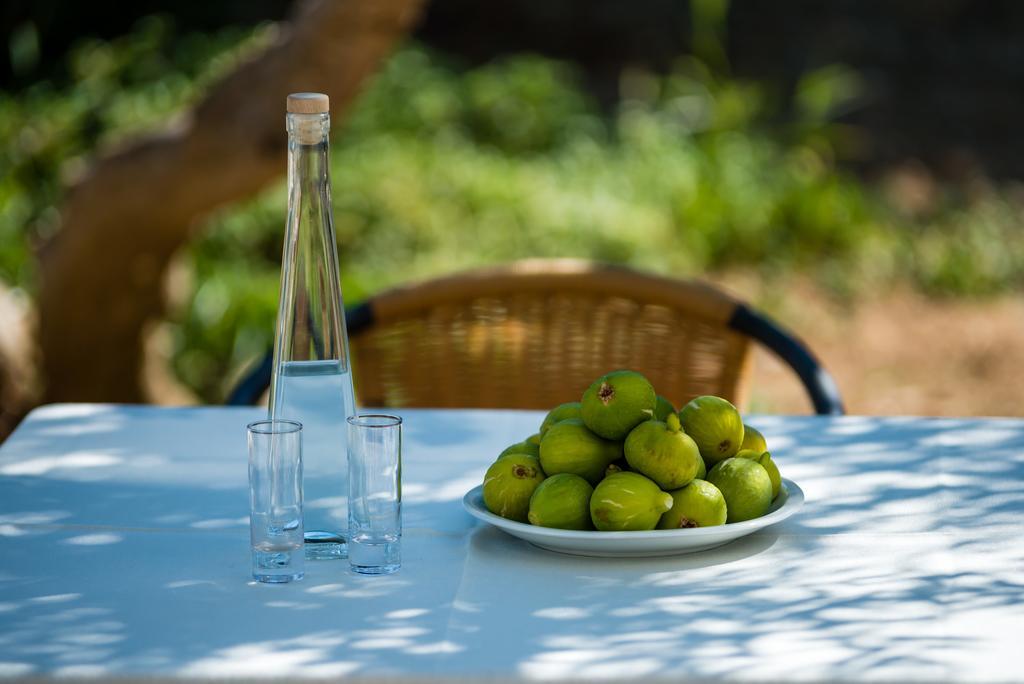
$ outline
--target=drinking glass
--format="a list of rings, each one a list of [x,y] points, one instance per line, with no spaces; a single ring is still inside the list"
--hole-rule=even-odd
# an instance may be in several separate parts
[[[352,571],[363,574],[390,574],[400,569],[401,513],[401,417],[381,414],[363,414],[348,417],[349,511],[348,555]]]
[[[253,578],[261,582],[280,583],[301,579],[304,574],[302,468],[302,425],[294,421],[277,419],[253,422],[247,426],[249,462],[250,502],[250,523]]]

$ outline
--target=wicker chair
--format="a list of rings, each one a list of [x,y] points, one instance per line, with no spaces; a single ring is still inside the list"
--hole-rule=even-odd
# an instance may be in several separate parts
[[[577,400],[591,381],[609,370],[628,367],[649,377],[659,391],[677,406],[700,394],[715,394],[743,407],[746,398],[752,341],[761,342],[788,363],[800,377],[818,413],[843,413],[835,383],[799,342],[741,302],[708,285],[639,273],[629,269],[573,260],[528,260],[501,267],[473,271],[392,289],[347,312],[356,391],[361,405],[387,407],[472,407],[546,409],[563,402]],[[269,383],[270,363],[267,359],[233,394],[228,403],[244,404],[254,402]]]

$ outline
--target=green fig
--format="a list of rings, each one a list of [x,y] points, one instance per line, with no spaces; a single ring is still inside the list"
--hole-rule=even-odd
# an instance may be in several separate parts
[[[772,501],[776,498],[781,487],[781,476],[777,467],[771,458],[770,453],[766,451],[761,452],[751,449],[741,449],[734,457],[747,459],[759,463],[764,467],[770,478],[772,483]]]
[[[680,410],[679,417],[684,430],[696,443],[707,467],[734,456],[739,449],[744,437],[744,426],[738,410],[729,402],[722,398],[707,395],[695,398]]]
[[[744,424],[744,436],[739,450],[753,450],[760,454],[767,450],[767,445],[764,436],[759,431],[745,423]]]
[[[772,499],[772,487],[770,478],[765,468],[755,461],[741,458],[730,458],[716,464],[708,474],[708,480],[718,488],[725,498],[727,509],[727,522],[732,523],[753,519],[764,515],[770,506]]]
[[[772,487],[772,500],[774,501],[777,497],[781,488],[781,475],[777,466],[774,462],[769,452],[765,451],[756,461],[763,467],[764,467],[769,476]]]
[[[602,479],[609,464],[623,456],[621,444],[603,439],[593,433],[578,419],[569,419],[553,424],[545,434],[540,446],[540,463],[547,474],[569,473],[580,475],[594,486]]]
[[[504,457],[509,454],[527,454],[539,458],[539,445],[524,441],[509,446],[500,453],[498,457],[499,459]]]
[[[571,402],[561,404],[550,411],[545,418],[540,427],[539,433],[542,438],[551,425],[566,419],[580,419],[580,402]]]
[[[703,458],[700,458],[699,460],[697,473],[694,479],[699,479],[703,480],[706,479],[707,470]]]
[[[625,457],[632,470],[640,473],[651,479],[663,490],[672,490],[682,487],[694,479],[699,470],[698,463],[703,462],[698,447],[692,439],[682,431],[678,417],[672,412],[666,422],[651,420],[642,422],[629,433],[624,445]]]
[[[724,496],[716,486],[702,479],[695,479],[686,486],[668,493],[673,497],[673,506],[669,511],[663,514],[658,524],[658,529],[672,529],[715,526],[725,524],[727,517],[727,506]]]
[[[590,512],[595,528],[601,531],[650,530],[655,528],[663,514],[671,508],[673,500],[670,495],[660,490],[654,482],[635,472],[620,472],[611,475],[600,482],[596,487],[590,501]]]
[[[656,395],[650,382],[641,374],[633,371],[622,370],[609,373],[596,380],[584,393],[581,403],[581,418],[588,428],[596,434],[606,439],[622,441],[637,424],[653,417],[656,401]]]
[[[541,441],[541,437],[540,433],[536,433],[526,438],[525,442],[533,444],[540,446],[539,445]]]
[[[485,505],[489,511],[502,517],[520,522],[527,522],[530,498],[538,485],[545,479],[545,475],[537,458],[523,454],[510,454],[492,464],[486,473],[483,485],[483,497]]]
[[[653,418],[658,421],[665,422],[669,415],[675,414],[676,410],[672,403],[664,397],[660,395],[657,395]]]
[[[547,478],[535,489],[529,503],[528,519],[531,524],[543,527],[574,530],[592,530],[593,526],[590,518],[589,503],[594,488],[580,476],[568,473],[560,473]]]

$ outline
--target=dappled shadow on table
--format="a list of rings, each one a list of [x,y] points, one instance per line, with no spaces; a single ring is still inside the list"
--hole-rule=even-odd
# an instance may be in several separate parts
[[[517,673],[528,678],[701,676],[726,678],[907,677],[996,676],[978,668],[988,652],[1004,654],[1019,625],[1019,597],[1024,591],[1024,550],[1004,539],[1021,537],[1024,503],[1024,427],[1020,422],[851,418],[829,421],[812,418],[753,418],[766,434],[784,474],[800,484],[808,496],[805,510],[788,522],[710,551],[687,556],[650,559],[594,559],[554,554],[475,523],[458,509],[463,487],[413,487],[407,504],[403,570],[389,578],[356,578],[334,563],[310,564],[306,581],[282,588],[248,583],[248,544],[241,488],[198,487],[182,464],[150,463],[147,469],[95,462],[76,476],[74,462],[2,461],[7,497],[0,524],[5,560],[0,578],[0,674],[56,673],[101,675],[144,671],[205,676],[479,673]],[[82,524],[82,515],[103,518],[119,507],[130,510],[139,528]],[[101,448],[93,456],[129,458]],[[992,657],[993,670],[1006,662]]]

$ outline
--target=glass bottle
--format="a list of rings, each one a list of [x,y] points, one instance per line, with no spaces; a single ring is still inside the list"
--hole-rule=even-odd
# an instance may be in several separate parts
[[[295,420],[304,425],[303,490],[305,505],[305,556],[310,559],[335,559],[347,557],[344,532],[347,525],[347,416],[356,413],[331,207],[328,146],[329,104],[328,96],[311,92],[288,95],[286,120],[288,135],[288,213],[282,260],[281,287],[275,339],[269,413],[271,418]]]

